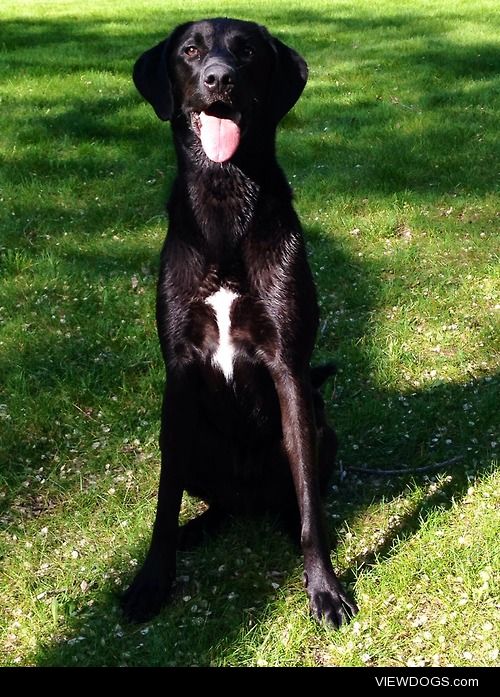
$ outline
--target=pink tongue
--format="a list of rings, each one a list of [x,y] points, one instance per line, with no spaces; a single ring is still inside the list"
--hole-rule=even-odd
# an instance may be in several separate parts
[[[204,112],[200,112],[201,130],[200,137],[204,151],[208,158],[215,162],[221,163],[226,161],[232,157],[238,147],[240,139],[240,129],[233,121],[209,115]]]

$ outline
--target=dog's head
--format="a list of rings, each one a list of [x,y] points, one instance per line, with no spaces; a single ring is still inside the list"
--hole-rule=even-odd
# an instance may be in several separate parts
[[[297,101],[307,81],[307,65],[300,55],[267,32],[265,28],[255,23],[228,19],[213,19],[190,23],[177,27],[170,36],[142,55],[135,64],[133,76],[136,87],[144,98],[149,101],[160,119],[172,121],[176,129],[183,134],[183,142],[189,147],[201,147],[208,159],[221,163],[230,160],[244,141],[258,138],[260,129],[265,125],[273,134],[277,124]]]

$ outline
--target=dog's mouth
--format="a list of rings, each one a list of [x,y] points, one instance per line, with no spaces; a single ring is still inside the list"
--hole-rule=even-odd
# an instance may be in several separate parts
[[[200,140],[204,151],[207,157],[214,162],[221,163],[225,162],[233,156],[239,146],[241,134],[241,114],[222,102],[215,102],[204,110],[191,112],[191,124],[194,132]]]

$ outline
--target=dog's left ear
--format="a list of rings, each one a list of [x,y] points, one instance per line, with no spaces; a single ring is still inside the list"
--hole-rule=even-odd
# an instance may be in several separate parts
[[[308,68],[304,59],[295,51],[276,38],[268,35],[275,57],[275,65],[271,85],[271,108],[276,124],[288,113],[298,100],[306,84],[308,76]]]
[[[166,122],[171,118],[173,111],[173,99],[171,86],[167,68],[167,62],[170,39],[169,37],[141,55],[134,65],[133,74],[134,84],[140,93],[153,107],[158,117]]]

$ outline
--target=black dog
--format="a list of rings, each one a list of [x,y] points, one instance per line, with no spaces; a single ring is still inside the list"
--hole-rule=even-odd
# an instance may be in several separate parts
[[[171,121],[179,168],[168,205],[170,227],[162,253],[157,299],[157,325],[168,376],[163,403],[160,441],[162,460],[157,512],[150,548],[144,564],[122,601],[125,613],[132,621],[146,621],[160,610],[175,578],[176,550],[196,541],[203,533],[214,530],[226,514],[267,510],[280,514],[290,522],[296,516],[304,558],[304,578],[313,616],[337,626],[357,612],[357,606],[347,597],[332,568],[320,501],[335,459],[336,436],[326,423],[318,387],[332,372],[331,367],[309,369],[319,317],[315,289],[307,260],[301,228],[291,202],[291,191],[274,155],[276,126],[297,101],[308,79],[305,60],[257,24],[229,19],[216,19],[181,25],[171,36],[139,57],[134,69],[135,85],[161,119]],[[178,517],[183,490],[208,502],[208,511],[178,530]]]

